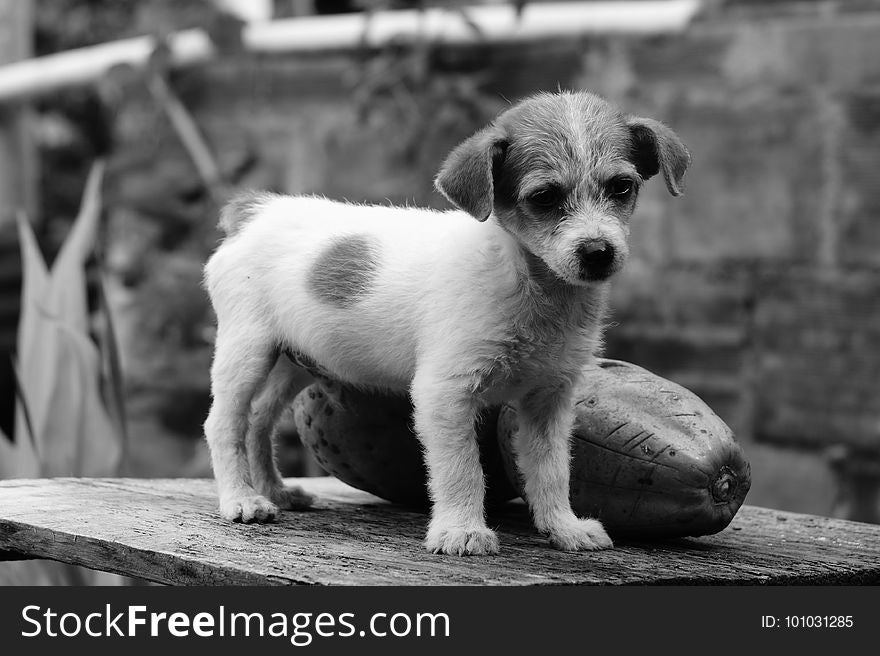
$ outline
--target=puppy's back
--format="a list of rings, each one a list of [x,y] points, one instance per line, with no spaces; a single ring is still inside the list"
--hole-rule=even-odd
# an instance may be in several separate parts
[[[406,384],[411,376],[418,342],[427,325],[438,324],[427,316],[454,314],[453,300],[474,276],[467,269],[480,260],[469,251],[486,248],[486,233],[492,229],[462,213],[341,203],[317,197],[254,194],[237,197],[223,212],[222,222],[228,235],[205,266],[206,285],[222,328],[224,317],[235,317],[229,322],[273,341],[305,352],[341,379],[356,382],[366,374],[390,388]]]

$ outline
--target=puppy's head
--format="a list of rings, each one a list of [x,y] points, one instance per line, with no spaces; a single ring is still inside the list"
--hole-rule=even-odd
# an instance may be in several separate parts
[[[683,178],[690,161],[689,153],[675,133],[657,121],[625,115],[596,95],[580,92],[536,95],[508,109],[491,124],[458,146],[449,156],[435,179],[436,188],[458,207],[484,222],[491,214],[502,227],[515,236],[526,249],[542,260],[560,279],[578,286],[609,278],[623,266],[628,254],[628,224],[641,183],[662,171],[669,192],[677,196],[683,192]]]

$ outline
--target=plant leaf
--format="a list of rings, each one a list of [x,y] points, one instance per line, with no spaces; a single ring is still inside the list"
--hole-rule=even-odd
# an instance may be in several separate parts
[[[94,250],[101,213],[101,187],[103,179],[104,165],[102,161],[97,161],[91,169],[86,184],[79,213],[54,263],[50,274],[51,282],[50,307],[67,321],[71,327],[84,334],[88,333],[87,285],[85,271],[86,262]]]
[[[100,359],[97,347],[88,335],[88,316],[85,264],[94,247],[100,219],[103,164],[99,162],[92,167],[84,192],[81,209],[50,272],[48,272],[30,226],[24,217],[19,217],[19,229],[22,249],[23,293],[19,334],[20,386],[31,415],[31,431],[40,456],[40,470],[43,476],[72,475],[114,475],[117,471],[121,450],[119,435],[107,413],[99,391]],[[20,409],[16,431],[26,423]]]
[[[20,445],[31,442],[23,436],[29,422],[34,443],[42,450],[42,419],[49,410],[49,397],[45,389],[54,376],[53,363],[56,359],[57,343],[49,338],[45,322],[41,315],[49,301],[50,279],[47,267],[29,222],[22,212],[17,216],[22,272],[22,292],[17,342],[19,372],[18,381],[21,396],[27,399],[31,421],[27,422],[22,408],[18,404],[16,412],[16,443]]]
[[[21,412],[22,417],[25,423],[25,428],[35,453],[39,458],[39,450],[36,442],[34,426],[21,382],[21,377],[17,361],[13,357],[12,367],[15,389],[16,401]]]
[[[54,434],[66,434],[66,439],[70,442],[69,461],[62,463],[67,475],[84,476],[105,476],[117,474],[122,448],[118,432],[103,403],[99,387],[100,357],[97,347],[90,338],[71,329],[59,321],[57,336],[64,346],[63,351],[68,355],[62,375],[70,384],[56,386],[53,397],[53,406],[60,409],[48,418],[46,429]],[[60,472],[46,475],[66,475]]]
[[[106,295],[104,280],[100,279],[98,286],[98,295],[101,321],[100,330],[100,343],[99,350],[101,357],[102,380],[105,381],[105,392],[102,396],[104,401],[117,425],[122,442],[120,461],[120,468],[124,465],[129,441],[127,419],[124,396],[124,384],[115,327]],[[99,267],[101,262],[99,257]]]
[[[13,442],[9,436],[0,431],[0,478],[32,478],[40,476],[40,469],[39,460],[30,441]]]

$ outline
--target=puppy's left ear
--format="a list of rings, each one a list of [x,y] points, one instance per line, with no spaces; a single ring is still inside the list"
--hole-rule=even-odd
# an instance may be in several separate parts
[[[668,190],[674,196],[680,196],[684,190],[683,179],[691,160],[690,153],[675,132],[660,122],[647,118],[631,117],[628,123],[632,137],[632,160],[642,178],[646,180],[662,170]]]
[[[458,208],[467,212],[480,221],[485,221],[490,215],[494,206],[494,175],[500,166],[508,144],[499,129],[494,126],[490,126],[478,132],[463,142],[452,151],[445,161],[435,179],[435,187],[451,202]]]

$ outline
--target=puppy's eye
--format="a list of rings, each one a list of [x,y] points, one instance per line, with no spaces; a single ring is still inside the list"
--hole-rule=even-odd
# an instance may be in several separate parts
[[[550,186],[541,189],[528,196],[527,201],[535,207],[542,210],[551,210],[561,205],[564,199],[564,195],[561,189],[555,186]]]
[[[606,188],[606,193],[611,197],[618,200],[624,200],[630,196],[634,190],[635,186],[633,179],[622,177],[614,178],[607,183]]]

